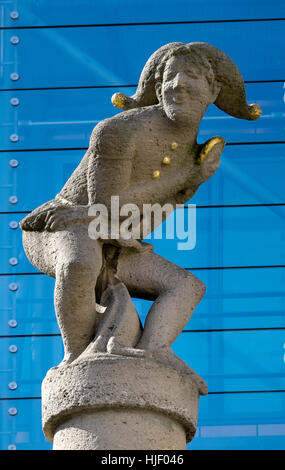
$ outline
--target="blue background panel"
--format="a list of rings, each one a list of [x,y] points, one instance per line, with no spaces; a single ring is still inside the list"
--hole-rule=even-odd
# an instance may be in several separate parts
[[[284,5],[275,0],[269,3],[265,0],[258,1],[254,0],[241,0],[238,5],[224,0],[217,0],[213,3],[206,0],[177,1],[147,0],[108,0],[107,4],[104,0],[69,0],[67,9],[65,0],[49,0],[48,4],[46,0],[25,0],[24,3],[14,1],[8,2],[3,2],[2,21],[5,26],[34,26],[115,23],[169,21],[192,21],[258,18],[279,18],[285,16]],[[10,18],[10,12],[16,9],[18,3],[19,18],[15,21]]]
[[[227,329],[285,328],[285,316],[284,312],[285,302],[284,284],[285,280],[285,268],[250,268],[240,269],[196,270],[192,273],[206,284],[206,292],[201,302],[199,303],[185,329],[193,331]],[[143,322],[152,303],[141,299],[134,299],[135,306]]]
[[[284,58],[281,38],[284,30],[284,21],[269,21],[264,22],[224,23],[166,25],[105,27],[40,29],[28,30],[24,29],[19,32],[20,43],[16,47],[10,43],[11,30],[4,30],[3,35],[4,52],[3,61],[3,74],[0,81],[1,87],[5,89],[42,87],[112,85],[136,85],[145,62],[154,51],[164,44],[175,41],[185,42],[202,41],[213,45],[221,49],[233,59],[241,70],[245,80],[284,80]],[[10,73],[19,73],[19,81],[11,81]],[[264,61],[264,50],[269,51]]]
[[[41,399],[15,400],[8,400],[0,401],[1,430],[0,439],[0,446],[1,450],[7,450],[11,444],[15,446],[17,450],[51,450],[52,444],[46,440],[41,428]],[[17,408],[17,414],[13,416],[9,416],[9,408]]]
[[[185,249],[188,243],[195,235],[195,229],[191,223],[190,212],[194,210],[186,208],[177,209],[163,224],[162,230],[159,226],[151,235],[148,240],[154,245],[154,252],[185,268],[214,267],[284,265],[284,226],[285,206],[261,206],[253,207],[241,207],[197,208],[196,213],[196,243],[193,250]],[[161,234],[166,234],[167,226],[173,218],[175,226],[174,232],[177,237],[173,239],[154,239]]]
[[[111,97],[114,92],[121,91],[130,96],[135,93],[135,88],[114,88],[94,88],[88,89],[4,91],[0,92],[0,104],[5,111],[0,118],[0,134],[1,150],[40,149],[88,147],[91,133],[97,123],[120,112],[111,104]],[[261,106],[263,113],[261,118],[256,121],[250,121],[234,118],[223,112],[213,105],[209,107],[201,123],[198,138],[198,142],[203,142],[214,135],[220,135],[224,137],[227,143],[236,142],[268,142],[284,140],[284,90],[283,83],[251,83],[246,85],[248,103],[256,102]],[[10,104],[10,99],[17,97],[20,103],[15,107]],[[13,134],[17,134],[20,139],[16,142],[11,142],[9,137]]]
[[[226,146],[221,158],[221,164],[219,169],[209,181],[201,185],[198,191],[189,202],[199,206],[218,205],[271,204],[284,204],[284,182],[283,177],[285,170],[285,145],[281,144],[267,145],[252,145]],[[84,156],[85,150],[56,150],[43,152],[34,151],[14,152],[5,152],[0,155],[0,211],[7,212],[31,211],[43,203],[55,197]],[[16,204],[10,204],[9,198],[15,194],[19,200]],[[16,159],[19,165],[15,168],[11,168],[9,162]]]
[[[43,275],[21,275],[19,276],[10,275],[6,276],[0,276],[0,288],[2,295],[2,300],[0,310],[1,317],[0,330],[0,335],[23,335],[58,334],[59,330],[54,311],[53,301],[54,279]],[[15,327],[13,322],[11,327],[9,324],[9,320],[16,320],[17,324]]]
[[[198,428],[195,437],[188,448],[194,450],[202,449],[213,450],[267,450],[274,449],[284,450],[285,444],[285,425],[284,417],[285,409],[284,392],[278,392],[264,393],[257,393],[215,394],[205,397],[201,397],[199,405]]]
[[[175,342],[173,346],[174,352],[207,381],[209,392],[258,391],[283,390],[284,386],[285,363],[284,356],[284,330],[261,330],[257,331],[241,331],[183,332]],[[8,352],[0,357],[0,369],[1,377],[0,394],[1,398],[34,397],[41,396],[41,383],[48,369],[59,364],[63,357],[63,349],[61,336],[28,336],[22,337],[0,338],[1,350]],[[14,391],[9,389],[9,382],[16,382],[18,386]],[[12,345],[17,346],[17,352],[10,352],[8,348]]]
[[[255,449],[259,450],[272,449],[284,450],[285,442],[284,415],[285,411],[284,404],[285,393],[261,393],[217,394],[201,397],[199,405],[198,427],[195,437],[188,447],[193,450],[206,449],[214,450],[221,449]],[[18,450],[51,450],[52,444],[45,439],[41,427],[41,399],[23,399],[18,400],[8,399],[0,402],[2,430],[0,437],[0,448],[5,451],[10,444],[14,444]],[[9,416],[8,411],[10,407],[16,407],[18,412],[15,416]]]
[[[63,348],[62,341],[60,336],[32,336],[20,337],[0,337],[0,345],[2,353],[0,359],[0,372],[1,376],[0,391],[0,398],[39,397],[41,394],[41,384],[47,372],[50,368],[59,364],[63,357]],[[18,387],[14,390],[9,389],[9,382],[16,382]],[[8,348],[12,345],[17,347],[17,352],[10,352]]]
[[[284,284],[285,280],[285,268],[264,268],[250,269],[244,269],[194,270],[194,274],[205,283],[207,287],[205,296],[195,310],[191,319],[185,327],[187,331],[204,330],[248,328],[285,328],[285,316],[284,312],[285,302]],[[43,275],[7,275],[0,277],[0,287],[2,295],[0,335],[30,335],[59,334],[58,328],[54,311],[53,300],[54,279]],[[137,299],[133,299],[136,308],[143,322],[152,302]],[[10,327],[8,323],[11,319],[17,321],[16,327]],[[17,290],[12,291],[8,288],[12,284],[17,284]]]
[[[173,346],[173,351],[206,380],[210,392],[221,392],[254,390],[259,391],[272,390],[283,390],[285,377],[284,342],[284,330],[259,331],[220,331],[193,333],[183,332],[175,342]]]

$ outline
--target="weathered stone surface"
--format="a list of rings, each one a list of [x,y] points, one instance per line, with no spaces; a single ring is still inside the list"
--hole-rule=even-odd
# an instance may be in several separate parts
[[[54,448],[106,449],[111,448],[162,449],[166,447],[185,448],[186,442],[191,440],[195,434],[198,414],[199,391],[195,381],[188,376],[180,373],[170,367],[149,359],[127,357],[105,354],[97,354],[96,358],[76,361],[69,365],[51,369],[47,374],[42,385],[42,412],[44,433],[49,440],[54,440]]]

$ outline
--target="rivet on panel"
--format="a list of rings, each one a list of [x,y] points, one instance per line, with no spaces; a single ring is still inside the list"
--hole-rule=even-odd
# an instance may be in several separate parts
[[[17,142],[19,141],[19,137],[18,134],[11,134],[10,137],[10,141],[13,142]]]
[[[18,160],[14,159],[11,159],[9,162],[10,167],[13,168],[14,168],[18,167],[19,163]]]
[[[17,45],[20,41],[18,36],[12,36],[10,39],[10,43],[14,45]]]
[[[17,408],[13,407],[10,407],[8,410],[8,414],[11,416],[15,416],[18,412]]]
[[[16,266],[18,263],[18,259],[15,257],[11,257],[9,260],[9,264],[12,266]]]
[[[8,384],[8,388],[11,390],[15,390],[19,387],[18,386],[16,382],[11,382]]]
[[[17,283],[13,282],[12,281],[9,285],[9,290],[12,291],[17,291],[19,287],[19,285]],[[9,321],[13,321],[15,320],[11,320]]]
[[[11,450],[17,450],[17,448],[15,444],[11,444],[7,446],[9,447],[6,449]]]
[[[8,321],[8,324],[10,328],[14,328],[17,327],[18,323],[15,319],[12,319]]]
[[[14,20],[18,19],[19,17],[19,12],[15,10],[10,13],[10,18]]]
[[[20,77],[18,73],[14,72],[10,74],[10,78],[12,81],[16,81],[19,80]]]
[[[9,352],[14,353],[16,353],[18,351],[18,347],[15,345],[10,345],[9,348]]]
[[[12,229],[17,229],[19,225],[17,221],[12,221],[9,223],[9,227]]]
[[[12,99],[11,97],[10,104],[13,106],[18,106],[20,102],[20,101],[17,97],[13,97]]]
[[[10,196],[9,201],[10,204],[17,204],[18,200],[17,196]]]

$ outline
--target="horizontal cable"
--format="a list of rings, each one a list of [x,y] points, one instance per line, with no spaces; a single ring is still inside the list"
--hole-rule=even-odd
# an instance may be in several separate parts
[[[196,208],[199,209],[203,209],[208,208],[206,209],[217,208],[233,208],[260,207],[266,207],[285,206],[285,203],[257,203],[255,204],[237,204],[213,205],[196,205]],[[187,210],[188,206],[187,206],[182,207]],[[0,213],[1,215],[1,211]]]
[[[65,151],[80,150],[85,151],[89,148],[87,147],[74,147],[68,148],[48,148],[28,149],[0,149],[0,153],[9,153],[32,152],[36,152],[55,151]]]
[[[190,271],[203,270],[216,270],[237,269],[258,269],[285,268],[285,265],[255,265],[253,266],[250,265],[246,266],[226,266],[204,267],[184,267],[183,269]],[[41,272],[37,272],[19,273],[13,272],[15,273],[0,273],[0,276],[8,276],[39,275],[46,275]]]
[[[0,89],[0,91],[37,91],[42,90],[40,91],[53,90],[63,90],[86,89],[96,89],[127,88],[136,88],[139,84],[124,84],[122,85],[98,85],[66,86],[44,87],[38,87],[16,88],[8,88]],[[283,83],[285,80],[283,79],[275,79],[271,80],[245,80],[245,84],[252,84],[273,83]]]
[[[196,205],[196,209],[200,209],[231,208],[237,208],[258,207],[274,207],[285,206],[285,203],[258,203],[254,204],[228,204],[222,205]],[[32,211],[30,210],[26,210],[28,211],[0,211],[0,215],[11,215],[24,214],[28,214]],[[187,205],[182,208],[186,210],[189,206]]]
[[[285,391],[285,390],[281,389],[277,389],[275,390],[250,390],[230,391],[209,391],[208,394],[210,395],[237,394],[244,394],[251,393],[249,394],[257,393],[261,394],[262,393],[284,393]],[[0,397],[1,402],[2,401],[15,400],[32,400],[37,399],[41,400],[42,396],[37,396],[33,397]]]
[[[277,268],[285,268],[285,265],[255,265],[251,266],[247,265],[249,266],[228,266],[208,267],[185,267],[184,269],[193,271],[194,270],[215,270],[236,269],[258,269]]]
[[[285,327],[255,327],[251,328],[236,328],[214,329],[209,329],[183,330],[182,333],[205,333],[226,332],[231,332],[240,331],[244,332],[249,331],[268,331],[281,330],[285,330]],[[16,335],[18,334],[4,335],[0,335],[0,338],[24,338],[47,337],[61,337],[61,333],[53,333],[47,334],[49,333],[45,334],[22,334]]]
[[[37,25],[15,26],[2,26],[0,30],[29,29],[44,29],[73,28],[79,28],[102,27],[111,27],[134,26],[141,26],[164,25],[196,24],[234,23],[245,22],[261,22],[280,21],[284,21],[285,18],[251,18],[247,19],[228,19],[220,20],[222,19],[210,20],[195,20],[173,21],[165,21],[143,22],[137,22],[115,23],[99,23],[85,24],[51,25]]]
[[[209,391],[208,393],[209,395],[214,394],[237,394],[256,393],[284,393],[285,391],[285,390],[281,389],[276,389],[278,390],[250,390],[232,391]]]
[[[132,87],[136,88],[138,86],[135,84],[131,84],[129,85],[105,85],[75,86],[66,86],[46,87],[42,87],[20,88],[16,88],[0,89],[0,91],[29,91],[48,90],[63,90],[84,89],[102,89],[107,88],[105,89],[116,88],[132,88]],[[281,83],[284,80],[280,80]]]
[[[30,152],[36,152],[57,151],[73,151],[80,150],[85,151],[89,148],[87,147],[66,147],[62,148],[51,148],[21,149],[0,149],[0,153],[9,153]],[[232,146],[253,145],[268,145],[281,144],[285,144],[285,141],[256,141],[254,142],[227,142],[226,146]]]
[[[220,332],[224,332],[243,331],[260,331],[279,330],[285,330],[285,327],[255,327],[253,328],[235,328],[215,329],[207,329],[187,330],[183,330],[183,333],[203,333]]]

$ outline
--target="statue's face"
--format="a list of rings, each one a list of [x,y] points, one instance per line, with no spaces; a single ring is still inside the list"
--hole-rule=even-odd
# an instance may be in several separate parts
[[[201,120],[208,106],[215,101],[218,90],[213,78],[209,77],[209,72],[200,64],[195,63],[195,60],[191,59],[187,56],[179,56],[169,59],[164,70],[163,81],[160,93],[160,101],[167,116],[172,120],[184,124]]]

